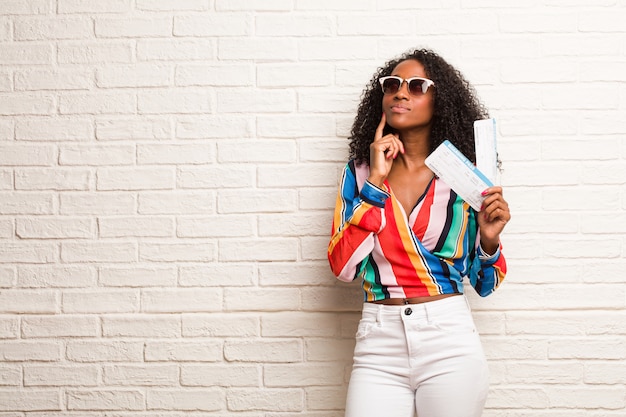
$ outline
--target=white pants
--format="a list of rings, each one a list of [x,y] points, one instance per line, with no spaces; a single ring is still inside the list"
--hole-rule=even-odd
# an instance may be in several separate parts
[[[461,295],[421,304],[391,306],[368,303],[364,304],[362,318],[357,329],[353,368],[348,390],[345,417],[414,417],[416,412],[418,417],[481,417],[488,389],[488,371],[486,359],[465,296]]]

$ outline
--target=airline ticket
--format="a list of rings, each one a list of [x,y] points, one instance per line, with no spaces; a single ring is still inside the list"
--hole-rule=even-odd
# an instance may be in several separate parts
[[[455,192],[473,208],[477,211],[480,211],[484,198],[481,193],[494,184],[468,159],[447,140],[437,147],[425,160],[426,165]]]
[[[498,168],[496,138],[496,121],[492,117],[491,119],[477,120],[474,123],[474,132],[476,155],[476,165],[480,171],[484,173],[487,178],[494,184],[498,183]]]

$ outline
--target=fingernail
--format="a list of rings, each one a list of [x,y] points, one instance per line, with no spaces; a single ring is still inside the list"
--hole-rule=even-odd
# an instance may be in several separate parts
[[[488,189],[484,190],[481,194],[483,196],[487,195],[488,191]]]

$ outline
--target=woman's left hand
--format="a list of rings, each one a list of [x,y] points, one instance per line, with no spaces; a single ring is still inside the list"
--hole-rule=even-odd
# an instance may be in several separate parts
[[[485,198],[481,210],[477,215],[477,219],[480,230],[481,247],[489,254],[495,253],[499,245],[499,238],[500,234],[511,217],[508,204],[503,197],[502,187],[498,186],[494,186],[487,189],[482,193]]]

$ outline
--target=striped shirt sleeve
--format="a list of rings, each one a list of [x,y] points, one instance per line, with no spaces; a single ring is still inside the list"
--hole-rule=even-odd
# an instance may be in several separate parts
[[[380,232],[385,226],[384,206],[389,194],[386,190],[381,189],[366,181],[359,191],[354,163],[351,162],[344,168],[337,195],[332,228],[332,234],[328,249],[328,257],[331,269],[337,278],[343,281],[351,281],[355,279],[362,261],[371,253],[374,247],[374,234]]]

